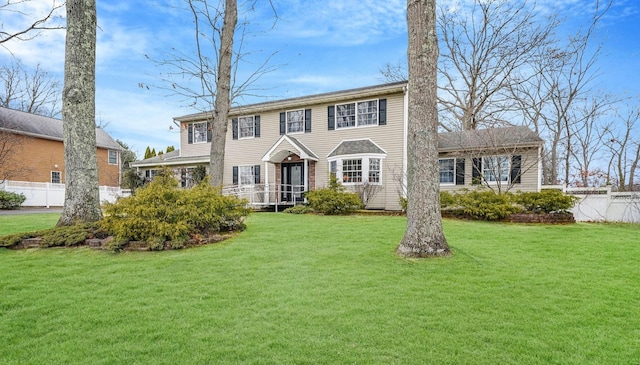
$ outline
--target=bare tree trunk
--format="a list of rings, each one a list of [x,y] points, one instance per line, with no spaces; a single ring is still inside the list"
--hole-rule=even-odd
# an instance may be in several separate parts
[[[221,42],[218,66],[218,77],[216,87],[216,92],[214,112],[214,116],[212,124],[212,136],[210,158],[210,182],[212,186],[222,186],[223,182],[225,147],[228,119],[228,115],[230,107],[231,73],[233,50],[233,41],[237,19],[237,4],[236,0],[225,0],[225,13],[221,36]]]
[[[437,100],[437,70],[438,48],[436,36],[435,0],[407,0],[407,18],[409,39],[408,48],[409,80],[408,121],[408,190],[407,225],[405,234],[397,249],[397,253],[406,257],[420,257],[445,256],[451,253],[444,235],[440,210],[437,140],[438,119]]]
[[[66,2],[67,20],[67,27],[65,57],[65,69],[62,112],[64,125],[63,132],[65,160],[65,172],[64,181],[66,185],[64,207],[58,226],[70,225],[81,222],[88,222],[100,220],[102,216],[100,208],[99,196],[95,125],[95,78],[96,32],[97,17],[95,0],[70,0]]]

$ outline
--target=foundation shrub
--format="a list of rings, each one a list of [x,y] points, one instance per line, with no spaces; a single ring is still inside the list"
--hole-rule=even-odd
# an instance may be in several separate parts
[[[575,204],[580,199],[572,195],[568,195],[557,189],[546,189],[539,192],[525,192],[517,194],[516,197],[515,202],[521,205],[527,212],[540,214],[551,213],[567,213]]]
[[[511,214],[521,212],[522,208],[514,204],[514,196],[510,193],[502,193],[498,194],[490,190],[469,190],[453,194],[455,209],[465,216],[472,219],[493,221],[491,220],[500,220],[505,218]]]
[[[306,214],[311,213],[314,211],[309,206],[305,205],[298,205],[288,208],[283,211],[284,213],[295,214]]]
[[[344,186],[338,182],[335,176],[331,176],[328,187],[314,190],[306,193],[306,197],[310,208],[317,212],[327,215],[344,215],[351,214],[362,207],[362,202],[358,194],[354,193],[348,192]]]
[[[162,250],[166,241],[171,241],[173,248],[180,248],[193,234],[206,236],[225,231],[241,230],[245,228],[244,219],[249,213],[246,202],[235,197],[221,195],[219,190],[212,187],[204,182],[191,189],[179,188],[177,180],[168,174],[158,175],[149,185],[137,190],[135,195],[120,199],[114,203],[107,203],[104,208],[105,216],[100,225],[115,237],[116,242],[138,241],[147,242],[149,249]]]

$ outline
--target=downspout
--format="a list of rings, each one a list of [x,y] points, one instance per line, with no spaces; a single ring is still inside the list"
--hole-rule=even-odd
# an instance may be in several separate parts
[[[402,193],[402,197],[407,198],[407,193],[406,189],[407,185],[408,154],[407,148],[408,138],[408,85],[402,88],[404,92],[403,109],[403,147],[402,166],[401,189]]]

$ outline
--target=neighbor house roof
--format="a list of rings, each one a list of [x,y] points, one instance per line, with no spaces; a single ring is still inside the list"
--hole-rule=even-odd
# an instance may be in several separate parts
[[[180,154],[180,150],[175,150],[170,152],[169,152],[146,159],[139,161],[131,162],[130,167],[157,167],[163,165],[182,165],[191,164],[210,163],[210,155],[181,157]]]
[[[63,141],[63,120],[52,118],[33,114],[8,108],[0,107],[0,130],[45,139],[59,141]],[[96,146],[102,148],[116,150],[124,149],[104,130],[96,127]]]
[[[516,126],[512,127],[498,128],[438,133],[438,152],[446,152],[466,150],[477,150],[501,148],[526,147],[537,147],[542,145],[543,141],[537,134],[525,126]]]

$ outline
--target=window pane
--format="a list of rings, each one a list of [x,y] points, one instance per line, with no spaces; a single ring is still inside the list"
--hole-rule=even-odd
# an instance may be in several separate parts
[[[287,112],[287,133],[291,133],[302,132],[304,129],[304,110],[297,110],[293,111]]]
[[[52,171],[51,174],[51,183],[60,184],[61,182],[61,172],[57,171]]]
[[[376,158],[370,158],[369,161],[369,165],[368,182],[371,183],[380,183],[380,159]]]
[[[454,159],[440,159],[439,162],[439,169],[440,183],[454,183],[455,170],[455,166]]]
[[[253,115],[248,117],[242,117],[238,119],[239,123],[239,134],[240,138],[245,138],[254,137],[254,119]]]
[[[486,181],[491,182],[508,182],[510,165],[510,159],[505,156],[491,156],[483,158],[483,176]]]
[[[355,127],[355,106],[354,102],[349,104],[337,105],[336,108],[336,128]]]
[[[378,113],[377,100],[372,101],[360,102],[358,104],[358,126],[369,125],[377,125],[378,123],[377,117]]]
[[[111,150],[109,150],[108,153],[108,163],[112,165],[116,165],[118,163],[117,158],[117,151]]]
[[[351,159],[349,160],[343,160],[343,167],[342,171],[343,173],[343,182],[352,183],[357,183],[362,182],[362,159]]]
[[[254,167],[252,166],[239,166],[239,185],[253,185],[255,182],[254,171]]]
[[[193,142],[196,143],[202,143],[207,142],[207,124],[206,122],[202,122],[200,123],[194,123],[193,126]]]

